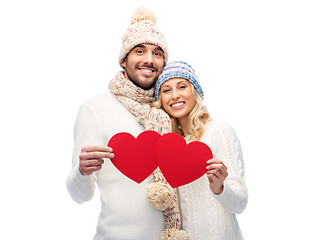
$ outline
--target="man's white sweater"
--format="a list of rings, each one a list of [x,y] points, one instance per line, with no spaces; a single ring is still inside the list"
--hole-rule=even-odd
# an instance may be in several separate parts
[[[96,185],[99,188],[101,197],[101,212],[99,216],[96,234],[94,240],[158,240],[164,227],[164,219],[162,211],[158,211],[151,207],[146,198],[146,187],[151,181],[150,177],[140,184],[138,184],[126,177],[116,169],[109,159],[105,159],[102,169],[89,176],[83,176],[79,171],[79,155],[82,147],[92,145],[101,145],[106,146],[111,137],[119,132],[127,132],[136,137],[144,130],[143,126],[137,122],[136,118],[114,97],[112,93],[108,92],[88,101],[81,106],[75,124],[75,138],[72,165],[72,170],[69,175],[67,181],[67,188],[72,198],[78,203],[82,203],[90,200],[94,196]]]

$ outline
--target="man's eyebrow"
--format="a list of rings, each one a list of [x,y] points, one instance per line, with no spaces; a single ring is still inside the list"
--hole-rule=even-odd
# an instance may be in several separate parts
[[[135,46],[134,47],[133,49],[138,47],[141,48],[145,48],[145,45],[141,44],[139,44]],[[163,52],[162,48],[158,46],[156,46],[155,50],[158,50]]]
[[[162,48],[158,46],[154,49],[157,50],[162,51],[163,52]]]
[[[135,48],[140,47],[140,48],[144,48],[145,46],[143,44],[139,44],[133,47]]]

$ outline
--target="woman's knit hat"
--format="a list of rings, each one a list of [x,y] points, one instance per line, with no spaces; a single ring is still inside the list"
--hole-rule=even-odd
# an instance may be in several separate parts
[[[163,35],[156,26],[156,17],[154,13],[150,10],[144,7],[140,7],[136,9],[131,18],[131,24],[128,28],[127,31],[123,37],[122,42],[122,46],[119,57],[119,61],[120,67],[122,62],[129,52],[136,46],[140,44],[151,44],[159,46],[163,50],[165,62],[167,62],[168,56],[168,50],[167,45],[165,39]]]
[[[159,97],[159,91],[162,84],[166,81],[173,78],[183,78],[191,82],[203,100],[204,98],[204,94],[202,89],[199,83],[198,78],[195,71],[190,65],[185,62],[180,61],[177,61],[169,63],[163,68],[163,70],[156,83],[154,88],[155,98],[158,99]]]

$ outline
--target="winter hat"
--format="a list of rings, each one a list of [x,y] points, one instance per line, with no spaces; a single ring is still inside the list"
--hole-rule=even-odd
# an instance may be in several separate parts
[[[156,26],[156,17],[154,13],[150,10],[144,7],[140,7],[136,9],[131,18],[131,24],[128,28],[127,31],[123,37],[122,42],[122,46],[119,57],[119,61],[120,67],[122,62],[128,53],[136,46],[140,44],[151,44],[159,46],[163,50],[165,62],[167,62],[168,56],[168,50],[167,45],[165,39],[163,35]]]
[[[195,71],[190,65],[185,62],[180,61],[177,61],[169,63],[163,68],[163,70],[156,83],[154,88],[155,98],[158,99],[159,97],[159,91],[162,84],[166,81],[173,78],[183,78],[191,82],[203,100],[204,98],[204,94],[202,89],[199,83],[198,78]]]

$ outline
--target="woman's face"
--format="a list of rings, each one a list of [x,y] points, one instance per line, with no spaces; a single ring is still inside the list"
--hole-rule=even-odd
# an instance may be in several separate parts
[[[181,78],[173,78],[163,83],[160,89],[160,95],[163,107],[166,112],[171,116],[180,120],[187,117],[188,115],[194,107],[196,102],[192,90],[192,84],[188,80]]]

